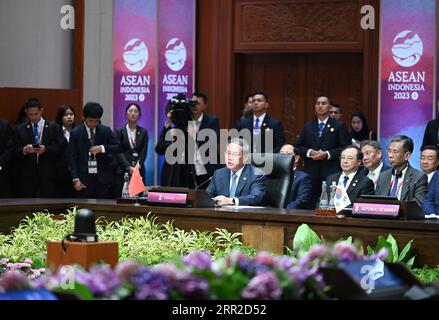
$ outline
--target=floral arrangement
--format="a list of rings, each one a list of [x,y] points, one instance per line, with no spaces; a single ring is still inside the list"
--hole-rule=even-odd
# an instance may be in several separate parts
[[[0,292],[26,287],[26,283],[33,288],[45,288],[55,292],[74,293],[85,299],[138,299],[142,300],[191,299],[272,299],[328,299],[327,289],[320,271],[321,267],[334,265],[340,261],[350,261],[374,258],[386,258],[386,249],[371,257],[366,257],[352,243],[340,242],[332,246],[316,245],[299,257],[274,256],[266,252],[261,252],[251,257],[239,251],[234,251],[226,257],[213,260],[209,252],[201,251],[194,251],[173,261],[149,267],[133,261],[120,262],[113,271],[108,265],[97,265],[87,271],[78,267],[71,267],[68,272],[63,267],[54,274],[44,275],[33,281],[29,281],[14,270],[6,273],[0,280]],[[13,281],[21,285],[14,286]]]
[[[6,272],[14,270],[19,271],[26,275],[31,280],[36,278],[40,276],[46,272],[46,268],[38,268],[36,269],[32,268],[33,262],[30,258],[26,258],[23,262],[10,262],[10,260],[6,258],[2,258],[1,260],[0,258],[0,277]]]

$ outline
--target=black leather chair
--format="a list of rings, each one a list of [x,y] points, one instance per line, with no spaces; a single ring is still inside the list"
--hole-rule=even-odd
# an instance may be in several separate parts
[[[293,156],[274,153],[276,154],[252,154],[252,164],[262,170],[263,170],[266,175],[265,186],[265,205],[270,207],[281,208],[286,208],[290,197],[291,188],[293,183],[293,174],[292,176],[294,161]]]

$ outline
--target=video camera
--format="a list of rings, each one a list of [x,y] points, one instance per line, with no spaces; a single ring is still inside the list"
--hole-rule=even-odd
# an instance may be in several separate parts
[[[197,103],[196,101],[190,100],[183,94],[178,94],[178,95],[169,100],[166,106],[166,114],[172,111],[171,121],[176,128],[183,129],[187,128],[189,121],[193,120],[191,108],[195,107]]]

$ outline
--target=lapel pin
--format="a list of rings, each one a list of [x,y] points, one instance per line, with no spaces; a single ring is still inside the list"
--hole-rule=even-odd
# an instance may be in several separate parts
[[[327,127],[330,128],[330,124],[328,124]]]
[[[330,131],[333,132],[334,132],[334,128],[331,128]]]
[[[243,177],[243,179],[245,182],[247,178],[245,177]]]

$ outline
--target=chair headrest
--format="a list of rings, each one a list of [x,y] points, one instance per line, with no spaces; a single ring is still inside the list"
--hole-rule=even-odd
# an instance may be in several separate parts
[[[263,154],[259,153],[254,153],[251,160],[252,164],[256,167],[262,170],[266,175],[273,176],[281,176],[291,174],[293,169],[294,161],[294,157],[287,155],[275,153],[267,153]]]

